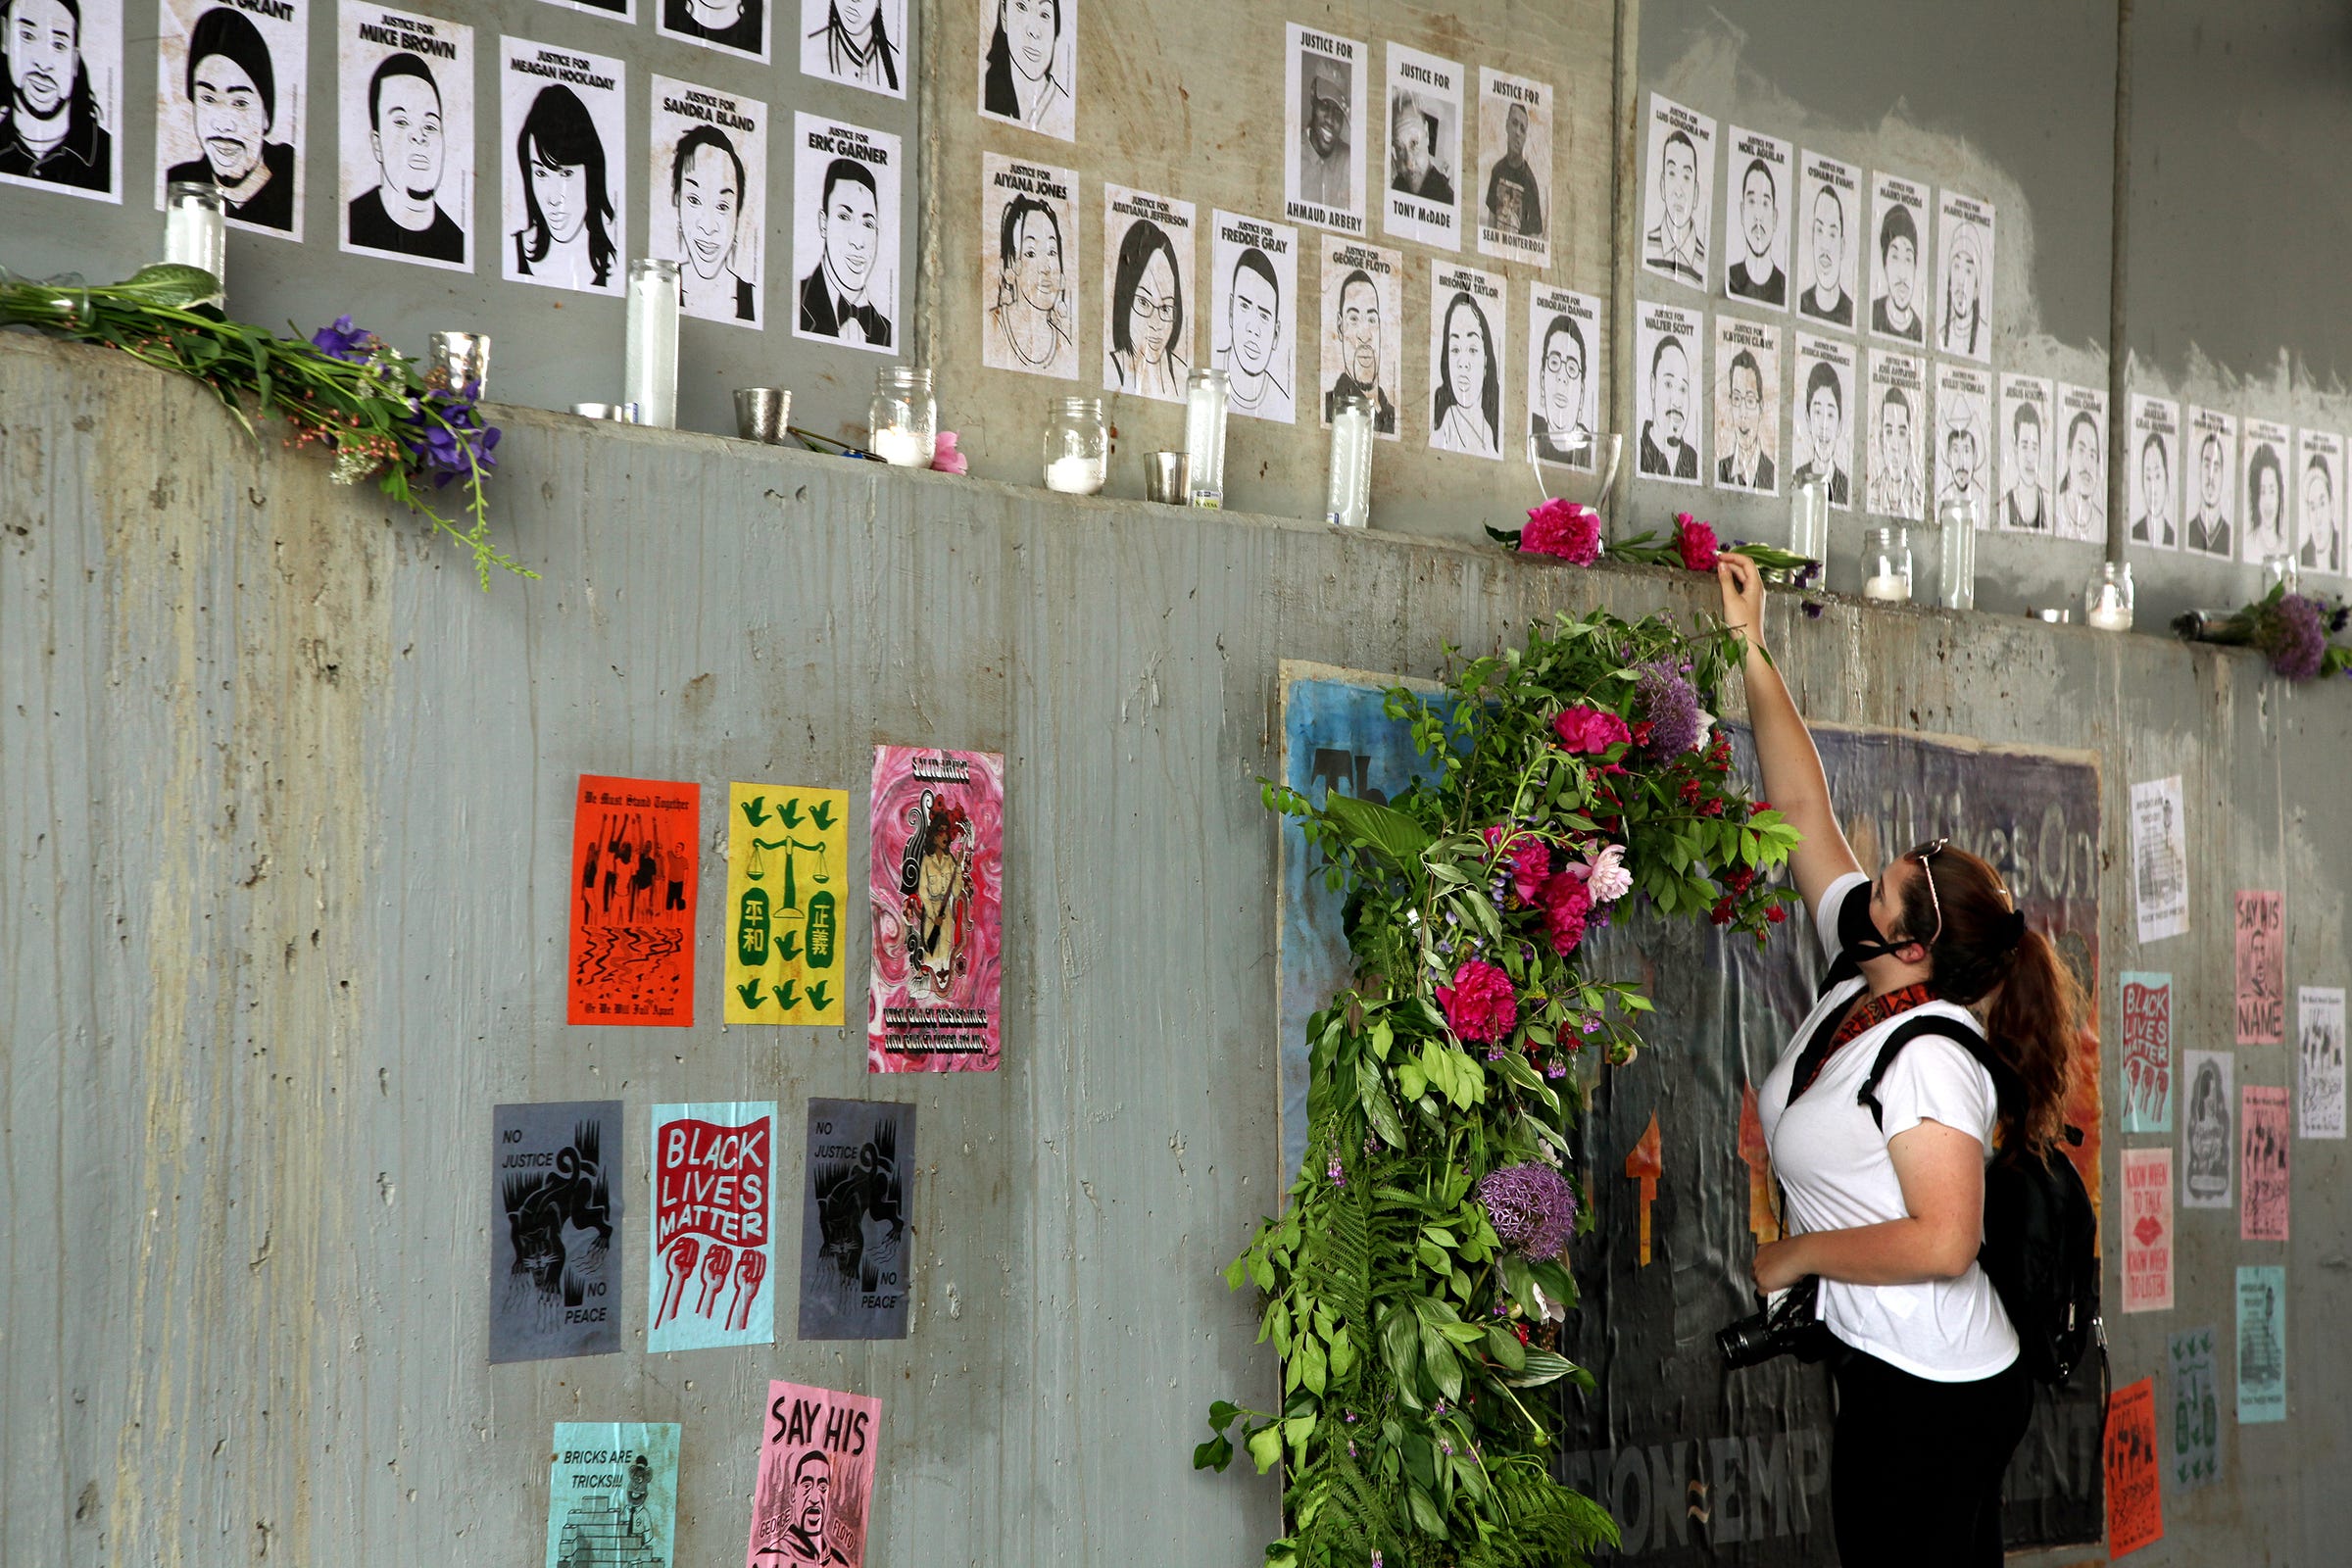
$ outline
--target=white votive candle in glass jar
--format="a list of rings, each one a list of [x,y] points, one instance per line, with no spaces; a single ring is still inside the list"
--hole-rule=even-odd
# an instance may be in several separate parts
[[[1106,479],[1109,440],[1101,398],[1061,397],[1051,400],[1043,445],[1044,480],[1048,488],[1061,494],[1092,495],[1101,491]]]
[[[1912,562],[1907,530],[1897,527],[1874,527],[1866,530],[1862,559],[1862,595],[1865,599],[1888,603],[1908,602],[1912,596]]]
[[[171,181],[166,188],[165,263],[199,268],[223,285],[223,293],[209,303],[224,304],[226,230],[225,197],[218,185],[210,181]]]
[[[2111,631],[2129,631],[2132,627],[2135,593],[2130,565],[2124,563],[2108,562],[2100,564],[2086,585],[2084,596],[2085,623],[2096,629]]]
[[[1223,478],[1229,389],[1225,371],[1202,367],[1190,371],[1187,390],[1186,451],[1188,455],[1190,505],[1214,511],[1222,508],[1224,493]]]
[[[869,450],[893,466],[930,468],[936,457],[938,416],[930,368],[896,364],[878,368],[875,394],[869,407]]]
[[[1331,417],[1331,442],[1326,502],[1326,521],[1339,527],[1361,528],[1368,526],[1368,503],[1373,434],[1371,404],[1362,393],[1348,392],[1336,395]]]
[[[676,427],[680,294],[678,263],[642,257],[630,264],[625,323],[624,399],[639,406],[639,423],[662,428]]]

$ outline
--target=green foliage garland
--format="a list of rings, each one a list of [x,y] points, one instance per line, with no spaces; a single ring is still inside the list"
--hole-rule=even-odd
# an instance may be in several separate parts
[[[1551,1385],[1592,1381],[1557,1351],[1557,1322],[1577,1298],[1558,1225],[1532,1247],[1497,1230],[1496,1181],[1575,1194],[1575,1228],[1590,1231],[1589,1186],[1570,1166],[1569,1130],[1598,1061],[1627,1062],[1642,1044],[1634,1020],[1651,1005],[1638,985],[1586,973],[1585,924],[1605,921],[1618,855],[1633,890],[1661,914],[1708,917],[1763,939],[1795,895],[1766,884],[1797,841],[1778,811],[1745,797],[1731,776],[1730,743],[1705,718],[1740,652],[1727,632],[1566,613],[1532,627],[1526,647],[1462,664],[1440,703],[1397,688],[1387,700],[1438,775],[1386,807],[1334,795],[1322,806],[1269,784],[1267,806],[1298,817],[1345,900],[1354,977],[1310,1022],[1309,1147],[1281,1216],[1265,1221],[1226,1277],[1260,1293],[1262,1331],[1284,1360],[1283,1400],[1275,1411],[1216,1402],[1195,1465],[1223,1470],[1240,1443],[1261,1474],[1281,1468],[1290,1535],[1266,1548],[1273,1568],[1436,1568],[1578,1562],[1616,1529],[1599,1505],[1553,1481]]]

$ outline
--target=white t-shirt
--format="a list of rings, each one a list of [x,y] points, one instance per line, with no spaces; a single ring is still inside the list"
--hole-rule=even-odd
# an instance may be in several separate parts
[[[1898,1054],[1875,1092],[1885,1114],[1883,1131],[1856,1098],[1889,1033],[1910,1013],[1881,1022],[1831,1054],[1810,1088],[1790,1105],[1789,1095],[1800,1048],[1825,1015],[1841,1014],[1867,984],[1858,978],[1834,989],[1802,1022],[1758,1093],[1758,1112],[1775,1170],[1786,1194],[1791,1234],[1850,1228],[1902,1219],[1908,1212],[1887,1141],[1929,1119],[1976,1137],[1989,1161],[1998,1106],[1991,1075],[1958,1042],[1932,1036],[1913,1040]],[[1817,1306],[1819,1317],[1838,1340],[1918,1377],[1938,1382],[1974,1382],[2000,1372],[2019,1356],[2019,1341],[1989,1280],[1974,1260],[1958,1278],[1893,1286],[1868,1286],[1822,1280]],[[1832,960],[1839,950],[1838,913],[1847,895],[1867,888],[1867,878],[1854,872],[1831,884],[1815,912],[1817,932]],[[1982,1031],[1964,1007],[1939,1000],[1914,1011],[1953,1018],[1972,1031]]]

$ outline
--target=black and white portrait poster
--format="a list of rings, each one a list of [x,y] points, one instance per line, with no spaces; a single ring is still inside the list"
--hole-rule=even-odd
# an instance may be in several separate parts
[[[1999,431],[2001,447],[1997,526],[2004,531],[2050,535],[2055,529],[2054,460],[2057,443],[2051,439],[2056,408],[2054,384],[2047,378],[2005,372],[2000,378]]]
[[[771,9],[778,0],[647,0],[655,9],[660,34],[762,63],[769,61]]]
[[[2195,555],[2228,561],[2235,559],[2235,538],[2231,520],[2238,515],[2236,479],[2237,420],[2229,413],[2191,405],[2187,407],[2181,459],[2185,474],[2183,549]]]
[[[310,0],[160,0],[155,200],[162,211],[168,183],[207,180],[220,186],[231,226],[300,240],[302,231]]]
[[[1702,312],[1644,302],[1638,307],[1636,347],[1638,449],[1637,470],[1641,476],[1671,483],[1697,485],[1702,483],[1698,400],[1703,382]]]
[[[1298,309],[1298,232],[1293,227],[1219,210],[1212,210],[1210,334],[1211,367],[1227,371],[1230,412],[1281,423],[1295,423],[1296,351]]]
[[[1928,418],[1925,358],[1875,348],[1868,357],[1869,385],[1867,406],[1867,510],[1882,516],[1917,522],[1925,521],[1925,430]]]
[[[1388,440],[1398,440],[1401,386],[1404,260],[1401,253],[1327,234],[1319,247],[1319,281],[1321,355],[1321,424],[1328,429],[1339,398],[1349,393],[1364,397],[1371,406],[1375,435]]]
[[[1528,330],[1529,444],[1536,461],[1593,473],[1597,466],[1597,368],[1607,349],[1601,330],[1601,307],[1597,297],[1540,284],[1531,291]]]
[[[1792,178],[1792,144],[1761,132],[1727,124],[1728,165],[1723,193],[1724,218],[1716,232],[1723,236],[1725,265],[1723,296],[1775,310],[1788,310],[1791,292],[1790,234],[1797,190]]]
[[[565,9],[603,16],[628,24],[636,22],[631,10],[636,0],[546,0],[546,2]]]
[[[1075,140],[1076,42],[1079,0],[978,0],[980,114],[985,118],[1021,126],[1064,141]]]
[[[622,1262],[617,1177],[622,1168],[622,1102],[501,1104],[493,1112],[492,1197],[489,1360],[495,1363],[614,1352],[621,1348]]]
[[[2056,387],[2057,446],[2055,457],[2057,475],[2054,512],[2056,537],[2069,540],[2096,542],[2106,539],[2107,469],[2107,396],[2104,389],[2082,387],[2060,382]]]
[[[1705,289],[1709,275],[1708,225],[1713,197],[1715,121],[1654,93],[1650,96],[1646,131],[1646,175],[1643,186],[1642,265],[1652,275]]]
[[[2342,513],[2343,437],[2335,432],[2305,428],[2298,430],[2296,465],[2297,532],[2296,557],[2301,569],[2334,577],[2345,574]]]
[[[503,36],[500,57],[503,276],[508,280],[618,296],[625,277],[626,148],[622,61]]]
[[[2131,825],[2136,939],[2142,946],[2187,933],[2189,923],[2187,857],[2180,774],[2138,782],[2131,786]]]
[[[1480,184],[1476,191],[1479,253],[1546,270],[1551,262],[1552,95],[1549,85],[1482,67],[1479,75]]]
[[[1285,214],[1292,221],[1316,225],[1358,236],[1365,234],[1365,123],[1373,118],[1367,103],[1368,51],[1364,43],[1286,23],[1283,64],[1287,114],[1284,148]]]
[[[1506,350],[1507,290],[1503,277],[1459,264],[1440,262],[1433,269],[1430,346],[1430,449],[1495,460],[1503,456],[1502,388]]]
[[[1851,511],[1855,501],[1853,470],[1856,348],[1847,342],[1796,332],[1793,382],[1797,402],[1793,414],[1790,455],[1796,466],[1790,475],[1792,485],[1818,481],[1827,487],[1829,504],[1834,510]]]
[[[122,0],[12,0],[3,10],[8,97],[0,122],[0,180],[117,203],[122,202],[122,146],[123,24]]]
[[[2243,420],[2243,563],[2260,565],[2269,558],[2290,553],[2294,544],[2288,499],[2288,466],[2293,458],[2291,428],[2272,419],[2249,416]]]
[[[1870,321],[1872,335],[1921,347],[1927,343],[1923,315],[1930,299],[1931,254],[1927,249],[1929,225],[1928,186],[1881,172],[1874,175],[1869,241],[1872,260]]]
[[[361,0],[342,0],[338,28],[340,155],[341,250],[454,270],[471,270],[474,192],[473,29],[466,25],[391,10]]]
[[[2180,1054],[2181,1206],[2226,1209],[2233,1206],[2236,1157],[2234,1068],[2233,1053],[2228,1052],[2181,1051]]]
[[[1182,404],[1195,357],[1193,346],[1198,298],[1195,285],[1196,208],[1193,203],[1157,196],[1119,185],[1104,186],[1104,389]]]
[[[2301,987],[2297,994],[2298,1087],[2298,1136],[2307,1139],[2344,1139],[2346,1135],[2345,1106],[2345,991],[2341,988]]]
[[[2131,543],[2158,550],[2179,550],[2180,542],[2180,404],[2170,400],[2136,392],[2128,398],[2129,435],[2124,449]]]
[[[795,336],[851,345],[878,353],[895,353],[899,342],[899,282],[901,248],[901,138],[895,134],[847,124],[798,112],[794,131],[795,209],[794,213]]]
[[[763,102],[658,74],[652,80],[648,180],[649,255],[679,263],[683,311],[693,318],[759,329],[764,321],[764,271],[768,108]]]
[[[803,74],[902,99],[906,96],[906,47],[908,28],[906,0],[801,0],[800,65]]]
[[[1076,172],[988,153],[983,156],[980,226],[984,257],[981,280],[982,363],[990,368],[1064,379],[1078,378]]]
[[[1459,251],[1462,238],[1460,192],[1463,172],[1463,67],[1394,42],[1386,46],[1389,122],[1385,222],[1387,235],[1442,249]]]
[[[1938,351],[1986,364],[1990,362],[1994,270],[1995,213],[1992,202],[1949,190],[1939,190],[1937,212],[1937,255],[1941,291],[1934,318]]]
[[[1978,368],[1937,361],[1936,368],[1936,421],[1934,456],[1935,496],[1938,509],[1946,502],[1974,503],[1978,510],[1977,528],[1990,528],[1992,520],[1991,373]]]
[[[1719,488],[1778,496],[1782,391],[1781,357],[1782,330],[1778,326],[1720,315],[1715,318],[1713,399],[1715,483]]]
[[[877,1340],[906,1338],[909,1329],[911,1176],[915,1168],[916,1106],[907,1103],[811,1099],[808,1106],[798,1338],[802,1340]]]
[[[1861,169],[1807,149],[1802,156],[1801,205],[1795,240],[1799,314],[1820,325],[1851,331],[1857,327],[1858,258],[1865,245],[1865,211],[1861,197]]]

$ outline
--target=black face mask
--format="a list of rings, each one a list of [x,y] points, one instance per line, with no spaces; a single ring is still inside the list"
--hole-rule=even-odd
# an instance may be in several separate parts
[[[1912,945],[1908,939],[1900,942],[1888,941],[1877,927],[1870,911],[1870,883],[1864,882],[1847,895],[1838,912],[1838,931],[1842,954],[1858,962],[1894,956],[1900,948]]]

